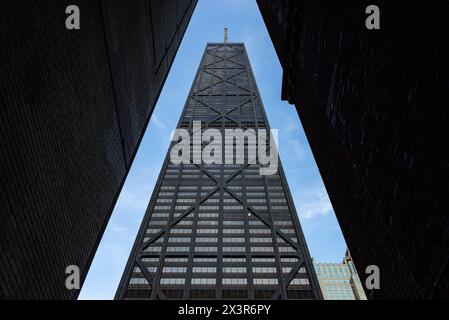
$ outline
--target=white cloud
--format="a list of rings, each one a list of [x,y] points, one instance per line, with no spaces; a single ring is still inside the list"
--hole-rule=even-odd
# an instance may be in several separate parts
[[[299,123],[299,119],[292,120],[291,118],[288,118],[287,122],[288,122],[285,128],[287,135],[295,134],[294,135],[294,137],[297,137],[299,129],[300,129]]]
[[[123,232],[127,230],[127,228],[123,226],[117,224],[113,224],[112,226],[111,224],[111,230],[116,233],[118,233]]]
[[[298,214],[301,219],[312,219],[321,216],[326,216],[333,211],[332,205],[327,194],[326,189],[322,186],[316,186],[304,191],[300,191],[295,198],[295,203],[298,208]]]
[[[167,130],[168,128],[166,124],[155,114],[153,114],[150,121],[153,124],[158,128],[163,130]]]
[[[160,171],[160,167],[157,165],[153,165],[149,167],[140,166],[136,168],[132,168],[133,172],[131,172],[120,194],[115,210],[130,212],[134,212],[137,214],[143,213],[146,209]]]
[[[109,263],[110,263],[110,267],[117,267],[117,264],[124,265],[127,260],[129,253],[128,248],[122,245],[119,241],[123,239],[119,239],[119,240],[109,244],[105,245],[105,249],[106,253],[110,258]]]
[[[123,189],[120,195],[119,199],[116,206],[122,210],[136,211],[139,212],[146,210],[148,203],[148,195],[144,194],[141,192],[131,191],[127,189]]]
[[[298,140],[299,139],[290,139],[288,140],[289,150],[289,155],[297,160],[304,160],[306,157],[306,153],[304,147]]]

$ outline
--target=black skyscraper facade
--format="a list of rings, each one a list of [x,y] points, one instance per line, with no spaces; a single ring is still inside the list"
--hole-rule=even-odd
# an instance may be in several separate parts
[[[0,2],[0,129],[0,196],[1,202],[0,225],[0,299],[68,299],[77,297],[79,290],[68,290],[65,285],[67,265],[79,266],[82,284],[153,110],[162,87],[196,4],[196,0],[79,0],[75,1],[57,0],[30,1],[26,0]],[[77,4],[80,11],[80,29],[66,30],[66,7]]]
[[[260,176],[260,161],[248,163],[246,156],[244,164],[174,164],[170,159],[169,150],[116,295],[116,299],[321,299],[322,297],[282,167],[273,175]],[[177,128],[184,128],[193,133],[193,121],[201,121],[201,131],[212,128],[222,132],[226,129],[269,129],[269,125],[249,62],[244,45],[240,43],[211,43],[207,46]],[[197,147],[192,146],[192,152],[198,151]]]

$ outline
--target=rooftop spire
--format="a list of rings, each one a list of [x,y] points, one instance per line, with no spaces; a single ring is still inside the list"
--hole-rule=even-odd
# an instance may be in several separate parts
[[[228,28],[226,25],[224,28],[224,44],[227,44],[228,40]]]

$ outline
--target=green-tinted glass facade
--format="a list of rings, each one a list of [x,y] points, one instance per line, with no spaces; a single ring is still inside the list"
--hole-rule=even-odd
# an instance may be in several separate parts
[[[343,263],[318,263],[314,262],[315,271],[318,278],[323,296],[324,300],[367,300],[364,290],[352,260],[348,252],[345,257]]]

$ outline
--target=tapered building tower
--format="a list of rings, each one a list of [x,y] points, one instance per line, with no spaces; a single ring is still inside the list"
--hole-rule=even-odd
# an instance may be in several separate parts
[[[318,283],[281,164],[274,175],[260,175],[261,161],[249,162],[246,156],[242,165],[237,160],[231,164],[208,164],[202,163],[174,164],[168,153],[116,295],[116,299],[322,299]],[[226,129],[259,130],[270,129],[243,43],[228,43],[225,39],[225,43],[208,43],[178,126],[187,130],[194,135],[194,123],[201,122],[201,132],[212,128],[224,133]],[[202,150],[192,142],[192,158]],[[244,139],[247,150],[249,139]],[[229,151],[223,146],[223,154]]]

